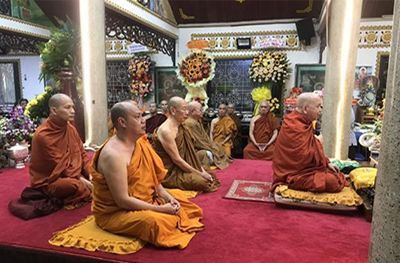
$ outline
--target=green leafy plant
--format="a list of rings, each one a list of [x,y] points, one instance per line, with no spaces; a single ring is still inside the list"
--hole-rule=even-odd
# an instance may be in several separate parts
[[[59,21],[61,28],[55,28],[51,29],[50,40],[43,44],[39,45],[40,55],[42,62],[41,72],[39,78],[41,80],[47,80],[51,79],[58,80],[57,74],[62,70],[66,68],[71,69],[77,77],[79,74],[79,63],[80,59],[76,56],[79,54],[79,40],[77,32],[74,29],[70,21],[65,22]]]
[[[57,89],[55,89],[49,86],[47,86],[46,88],[45,86],[45,91],[41,94],[37,96],[29,102],[25,109],[25,110],[24,114],[28,116],[33,120],[40,122],[41,118],[47,118],[49,115],[49,109],[48,102],[51,96],[57,93]]]

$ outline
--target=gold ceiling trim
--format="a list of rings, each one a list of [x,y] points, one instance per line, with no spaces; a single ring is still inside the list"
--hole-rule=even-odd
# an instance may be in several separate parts
[[[159,14],[155,12],[150,9],[145,7],[139,3],[138,4],[137,0],[126,0],[129,2],[150,13],[159,18],[163,20],[169,24],[173,26],[177,27],[177,23],[176,23],[168,18],[167,17],[163,17]]]
[[[27,21],[14,17],[0,14],[0,18],[1,18],[12,21],[27,25],[37,27],[45,30],[49,30],[49,28],[45,26],[38,24],[37,24]]]
[[[375,25],[371,26],[362,26],[360,27],[360,31],[378,30],[392,30],[392,26],[390,25]]]
[[[181,7],[180,9],[179,7],[179,13],[182,19],[186,20],[190,20],[195,19],[195,16],[186,15]]]
[[[390,56],[390,52],[388,51],[378,51],[376,57],[375,74],[375,76],[379,77],[380,67],[381,62],[381,58],[382,56],[386,56],[386,55]]]
[[[299,14],[310,13],[312,11],[313,7],[313,1],[315,0],[309,0],[308,5],[308,6],[303,9],[296,10],[296,13]]]
[[[364,26],[360,27],[359,39],[358,48],[379,48],[390,47],[392,38],[392,26],[390,25],[377,25],[373,26]]]
[[[128,18],[130,18],[158,32],[168,36],[175,39],[178,39],[178,35],[177,35],[165,30],[166,29],[162,28],[157,25],[144,20],[143,19],[143,18],[134,14],[134,13],[127,9],[121,7],[115,4],[114,1],[110,0],[104,0],[105,2],[106,7]],[[171,25],[175,27],[177,26],[175,25]],[[148,12],[148,10],[145,11]]]
[[[256,31],[234,32],[214,33],[208,33],[192,34],[191,37],[192,41],[194,38],[203,37],[223,37],[230,36],[228,37],[237,36],[244,36],[242,37],[249,36],[270,35],[297,35],[297,31],[295,30],[279,30],[277,31]]]

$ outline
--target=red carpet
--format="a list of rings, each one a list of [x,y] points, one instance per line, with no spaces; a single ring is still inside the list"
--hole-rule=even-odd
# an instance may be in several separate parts
[[[111,260],[115,262],[228,262],[232,263],[249,262],[368,262],[368,247],[370,236],[370,225],[364,218],[357,214],[347,215],[338,215],[309,211],[278,208],[272,203],[238,201],[222,198],[231,186],[234,179],[261,181],[271,181],[271,163],[264,161],[235,160],[233,164],[227,169],[218,173],[222,185],[218,192],[200,195],[193,200],[203,208],[205,217],[203,221],[206,226],[205,230],[196,235],[185,250],[156,248],[148,245],[138,253],[125,256],[120,256],[98,252],[89,252],[84,250],[51,246],[47,242],[53,233],[76,223],[89,214],[90,209],[89,205],[76,210],[68,211],[63,210],[48,216],[28,221],[24,221],[13,216],[7,210],[8,201],[13,198],[17,198],[24,186],[28,184],[28,169],[22,170],[8,169],[0,173],[0,210],[0,245],[13,246],[78,256],[95,259]]]
[[[274,202],[273,196],[270,192],[271,186],[271,182],[263,182],[247,180],[234,180],[229,190],[225,196],[225,198],[232,199],[250,201]]]

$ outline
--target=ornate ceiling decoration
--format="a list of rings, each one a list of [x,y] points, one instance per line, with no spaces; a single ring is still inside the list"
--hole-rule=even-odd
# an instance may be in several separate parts
[[[39,54],[38,44],[48,41],[43,39],[35,38],[25,35],[21,35],[14,32],[4,31],[0,31],[0,54],[4,55],[7,54]]]

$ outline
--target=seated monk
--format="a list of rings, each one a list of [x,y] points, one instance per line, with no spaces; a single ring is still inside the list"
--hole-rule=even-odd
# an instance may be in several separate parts
[[[317,94],[311,93],[302,93],[297,99],[296,109],[284,117],[283,123],[276,141],[272,167],[273,169],[273,189],[278,185],[287,184],[290,189],[317,192],[340,192],[347,183],[343,174],[339,172],[337,167],[330,163],[328,158],[325,156],[321,142],[314,134],[312,122],[320,116],[322,108],[322,100]]]
[[[200,220],[202,216],[201,208],[187,200],[183,191],[174,191],[174,194],[167,192],[160,184],[167,172],[160,158],[155,152],[145,136],[145,122],[137,105],[132,101],[126,101],[115,104],[111,110],[112,119],[116,132],[96,153],[91,170],[93,178],[93,198],[92,211],[98,226],[105,230],[116,234],[135,237],[153,244],[157,246],[185,248],[196,233],[204,228]]]
[[[231,157],[231,153],[233,145],[233,139],[237,132],[237,128],[235,123],[232,118],[227,115],[227,105],[224,103],[220,103],[218,111],[218,117],[211,121],[210,132],[210,137],[212,141],[221,144],[224,148],[225,152],[228,157]]]
[[[253,117],[250,122],[249,135],[250,141],[243,151],[244,155],[244,159],[263,160],[271,160],[273,156],[274,150],[274,143],[278,134],[279,125],[274,115],[269,110],[269,103],[266,101],[262,101],[260,104],[260,109],[259,114]]]
[[[92,185],[89,180],[89,163],[79,135],[76,129],[70,122],[74,120],[75,111],[73,102],[70,97],[64,94],[54,94],[49,101],[49,108],[50,112],[49,117],[36,131],[33,137],[32,144],[30,171],[31,186],[36,189],[40,189],[49,196],[63,200],[65,205],[77,206],[87,201],[91,200],[91,193]]]
[[[206,162],[201,164],[207,168],[211,165],[216,165],[220,170],[225,168],[230,164],[230,159],[226,155],[222,146],[216,143],[212,143],[202,124],[202,117],[203,115],[202,106],[198,101],[193,101],[189,103],[189,118],[185,120],[183,124],[187,129],[190,133],[195,149],[200,160],[206,160]],[[205,155],[209,158],[204,158],[203,155]]]
[[[232,139],[233,141],[232,155],[235,156],[241,156],[242,154],[242,147],[241,120],[235,112],[235,104],[233,103],[229,103],[227,106],[227,115],[230,116],[233,121],[234,121],[237,128],[237,130]]]
[[[168,170],[168,174],[162,183],[166,188],[178,188],[186,190],[190,190],[208,192],[216,191],[220,184],[216,177],[208,173],[200,164],[205,161],[200,161],[196,153],[189,131],[182,125],[188,116],[187,103],[181,97],[172,97],[169,102],[169,117],[158,129],[155,133],[155,138],[153,138],[153,144]]]
[[[167,118],[169,117],[168,106],[168,101],[166,100],[162,100],[160,103],[160,107],[162,111],[162,115],[163,113]]]
[[[148,138],[151,139],[152,137],[153,131],[157,128],[167,119],[166,115],[158,113],[157,112],[157,107],[155,103],[150,103],[149,107],[150,117],[146,119],[146,133]]]

